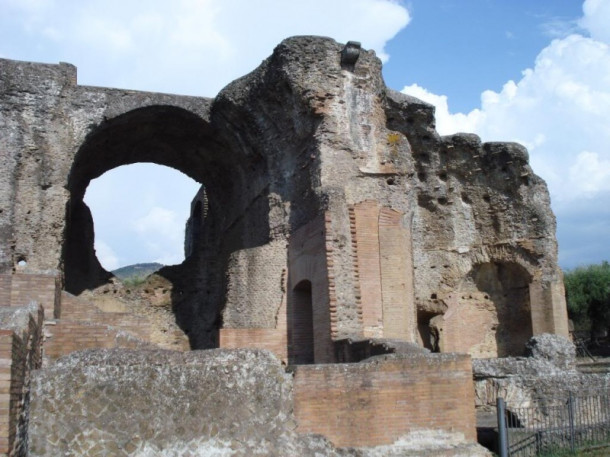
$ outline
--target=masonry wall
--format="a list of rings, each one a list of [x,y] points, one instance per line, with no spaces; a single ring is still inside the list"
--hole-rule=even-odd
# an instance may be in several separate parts
[[[417,321],[413,290],[413,266],[410,235],[402,225],[402,213],[382,206],[377,201],[367,200],[350,207],[350,218],[354,267],[354,275],[357,286],[356,296],[358,300],[363,322],[363,333],[365,337],[399,338],[411,342],[415,341],[415,329]]]
[[[0,340],[0,456],[26,456],[27,410],[29,403],[29,387],[31,371],[41,367],[42,329],[43,312],[42,308],[33,304],[26,307],[12,309],[0,308],[1,319]]]
[[[219,347],[231,349],[243,348],[260,349],[266,349],[274,353],[274,355],[284,362],[288,362],[288,351],[287,334],[284,317],[283,324],[278,328],[254,328],[238,329],[230,328],[220,329],[219,336]]]
[[[401,436],[418,429],[432,429],[463,433],[467,440],[476,440],[475,426],[474,395],[470,357],[462,354],[415,354],[355,364],[302,365],[296,368],[294,382],[294,409],[300,433],[323,433],[337,446],[371,446],[394,443]]]
[[[39,303],[43,307],[46,318],[51,318],[59,312],[60,304],[60,290],[56,275],[33,274],[18,274],[10,274],[0,275],[0,305],[16,307],[25,305],[31,302]]]
[[[530,299],[532,306],[532,326],[534,335],[539,335],[545,333],[551,333],[560,335],[565,337],[569,337],[567,309],[564,305],[565,293],[563,282],[550,282],[544,283],[540,281],[534,281],[530,286]]]

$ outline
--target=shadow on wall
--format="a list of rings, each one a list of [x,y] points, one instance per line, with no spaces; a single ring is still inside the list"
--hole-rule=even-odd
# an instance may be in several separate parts
[[[438,305],[436,310],[419,310],[418,315],[419,334],[425,347],[437,352],[465,352],[476,358],[518,356],[523,355],[525,344],[533,335],[530,292],[531,275],[519,264],[507,262],[487,262],[475,266],[465,278],[457,290],[437,299],[436,294],[433,298]]]
[[[527,341],[533,336],[529,287],[532,278],[523,267],[515,263],[503,263],[496,262],[480,264],[472,270],[468,278],[478,291],[483,292],[493,304],[496,313],[498,325],[495,334],[495,339],[498,357],[515,356],[522,355]]]

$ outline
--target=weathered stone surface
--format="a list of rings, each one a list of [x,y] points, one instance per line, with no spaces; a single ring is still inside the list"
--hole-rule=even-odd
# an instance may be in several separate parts
[[[610,375],[582,374],[576,370],[574,345],[566,339],[558,336],[545,334],[532,338],[528,343],[528,357],[513,357],[498,359],[473,359],[473,370],[475,385],[475,401],[478,408],[494,407],[498,397],[504,398],[509,409],[516,410],[523,407],[534,408],[534,411],[543,411],[545,407],[560,399],[566,399],[569,394],[584,395],[591,392],[600,395],[606,395],[610,388]]]
[[[531,170],[526,149],[514,143],[482,143],[476,135],[460,134],[442,137],[436,133],[433,106],[385,87],[381,74],[381,63],[373,52],[360,49],[357,59],[341,62],[343,46],[327,38],[306,36],[285,39],[256,70],[229,84],[213,99],[77,86],[75,68],[69,64],[47,65],[0,60],[0,148],[5,151],[0,164],[0,271],[57,272],[64,276],[66,290],[77,294],[109,282],[109,274],[100,267],[93,248],[93,220],[82,198],[90,180],[117,166],[146,160],[178,169],[205,185],[194,200],[186,245],[189,256],[182,265],[162,269],[159,274],[172,283],[170,298],[177,322],[195,348],[216,347],[219,329],[279,328],[280,310],[294,309],[293,272],[302,270],[304,257],[318,255],[317,271],[306,271],[317,303],[329,311],[316,317],[319,338],[327,347],[315,351],[321,357],[332,353],[332,339],[372,337],[397,338],[446,351],[466,351],[477,357],[516,355],[530,336],[546,332],[568,335],[561,274],[558,267],[554,219],[546,186]],[[303,246],[288,246],[291,238],[318,217],[324,219],[315,254]],[[378,227],[372,227],[366,210],[354,224],[352,209],[368,200],[377,203]],[[377,246],[380,271],[366,271],[367,246]],[[371,291],[371,281],[377,281],[379,291]]]
[[[290,412],[291,385],[279,362],[264,351],[227,351],[223,350],[183,353],[167,351],[132,351],[101,350],[76,353],[60,360],[53,366],[36,373],[33,379],[30,424],[30,455],[37,456],[77,455],[90,457],[105,452],[114,455],[177,455],[190,449],[195,455],[221,455],[236,452],[240,455],[252,455],[258,449],[264,449],[268,455],[282,454],[277,446],[285,444],[289,451],[291,446],[296,450],[285,455],[297,455],[298,443],[292,430],[295,426]]]
[[[547,334],[543,334],[531,338],[526,345],[526,356],[549,361],[558,367],[565,370],[574,370],[576,366],[576,349],[574,344],[566,338],[558,335]]]
[[[483,449],[465,440],[463,434],[429,430],[414,432],[387,446],[337,449],[328,440],[318,435],[300,435],[296,433],[297,423],[293,414],[292,375],[286,374],[280,362],[267,351],[247,350],[214,350],[185,353],[157,350],[130,351],[120,350],[98,350],[73,353],[52,366],[35,373],[32,380],[29,432],[29,456],[79,455],[84,457],[102,455],[125,456],[222,456],[351,456],[371,457],[380,456],[444,455],[449,456],[488,455]]]

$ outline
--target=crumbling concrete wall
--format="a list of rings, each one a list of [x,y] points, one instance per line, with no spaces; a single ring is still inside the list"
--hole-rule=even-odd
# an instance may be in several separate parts
[[[381,63],[374,53],[351,44],[349,52],[333,40],[319,37],[297,37],[284,40],[255,71],[229,84],[213,99],[77,86],[75,68],[67,64],[47,65],[0,60],[0,120],[2,156],[0,166],[0,271],[20,270],[27,273],[60,272],[67,290],[76,294],[106,282],[110,275],[99,266],[93,247],[93,220],[82,198],[90,180],[117,166],[146,160],[179,169],[204,185],[207,208],[203,224],[189,224],[186,262],[158,272],[172,282],[172,303],[177,321],[195,348],[218,347],[222,328],[242,334],[253,328],[290,345],[290,317],[285,332],[278,327],[280,309],[290,313],[298,283],[292,279],[302,263],[316,266],[307,273],[312,288],[316,361],[327,361],[332,352],[331,340],[368,337],[398,338],[447,351],[467,351],[476,356],[510,355],[531,335],[546,332],[568,335],[561,274],[557,264],[555,224],[545,183],[530,170],[526,149],[513,143],[482,143],[475,135],[459,134],[440,138],[435,129],[433,106],[386,88],[381,76]],[[298,247],[292,240],[318,218],[324,218],[323,240]],[[463,340],[462,315],[481,326],[481,340]],[[516,325],[526,319],[532,326]]]
[[[514,357],[495,359],[483,359],[473,360],[473,370],[475,390],[475,400],[477,408],[495,407],[497,397],[503,397],[509,410],[516,411],[520,408],[525,407],[535,410],[544,411],[548,404],[559,398],[567,398],[569,393],[586,395],[587,392],[595,392],[599,395],[603,395],[610,391],[610,375],[584,374],[577,372],[575,346],[564,337],[548,334],[542,334],[531,339],[528,343],[526,351],[528,357]]]

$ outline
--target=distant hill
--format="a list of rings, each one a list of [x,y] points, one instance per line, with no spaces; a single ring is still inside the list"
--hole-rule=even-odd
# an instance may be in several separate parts
[[[110,272],[118,278],[122,280],[131,279],[139,279],[144,278],[162,268],[164,265],[157,263],[140,263],[119,268]]]

